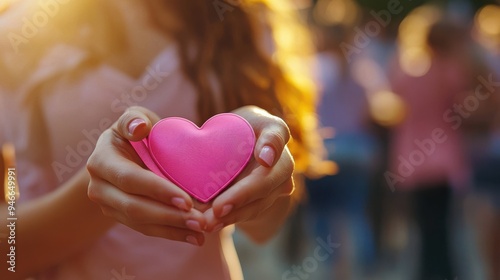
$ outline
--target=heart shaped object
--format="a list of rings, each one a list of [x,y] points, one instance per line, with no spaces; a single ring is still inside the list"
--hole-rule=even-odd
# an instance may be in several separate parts
[[[210,118],[200,129],[194,123],[186,119],[175,117],[163,119],[154,125],[148,137],[138,142],[130,142],[147,167],[156,174],[171,181],[195,198],[204,203],[210,201],[223,191],[240,174],[251,159],[255,145],[255,134],[250,124],[244,119],[238,115],[230,113],[223,113]]]

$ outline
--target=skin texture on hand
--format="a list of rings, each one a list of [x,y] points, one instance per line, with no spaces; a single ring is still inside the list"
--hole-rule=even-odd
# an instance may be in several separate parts
[[[146,235],[191,243],[195,245],[200,245],[204,243],[204,236],[201,231],[205,226],[206,222],[202,213],[193,207],[193,201],[189,195],[170,182],[165,180],[146,169],[130,144],[127,140],[140,140],[147,136],[153,124],[160,119],[148,110],[138,107],[134,107],[125,112],[113,126],[102,134],[98,141],[94,152],[88,160],[87,167],[91,176],[88,191],[88,195],[91,200],[99,204],[104,214]],[[137,125],[137,119],[145,121]]]
[[[288,214],[290,198],[294,188],[292,177],[294,162],[286,146],[290,133],[284,121],[254,106],[245,106],[233,112],[245,118],[252,126],[256,134],[257,140],[253,158],[235,181],[232,186],[207,205],[198,202],[172,183],[163,179],[146,169],[142,162],[128,141],[137,141],[146,137],[153,126],[159,119],[155,114],[142,107],[132,107],[108,130],[101,136],[87,165],[91,178],[88,190],[88,197],[100,206],[104,214],[146,235],[160,237],[200,245],[204,244],[204,232],[217,231],[228,225],[238,224],[255,240],[261,242],[271,236]],[[243,225],[249,223],[261,223],[265,227],[265,223],[273,223],[269,231],[265,230],[256,236],[255,232]]]
[[[53,192],[28,202],[16,205],[16,214],[17,218],[16,229],[16,256],[17,262],[15,274],[5,269],[0,270],[0,279],[24,279],[66,260],[74,254],[86,249],[117,222],[102,215],[99,208],[86,197],[89,176],[86,170],[82,170],[66,183]],[[5,257],[9,252],[9,247],[6,240],[1,240],[0,254]],[[5,221],[7,217],[7,205],[0,202],[0,218]],[[9,227],[1,227],[0,234],[8,236]]]
[[[232,186],[213,201],[212,208],[205,212],[208,223],[207,227],[208,231],[232,224],[236,224],[242,229],[255,241],[262,243],[274,234],[288,215],[291,198],[294,188],[292,176],[294,168],[293,158],[286,145],[290,137],[290,133],[287,126],[283,120],[270,114],[264,110],[253,106],[246,106],[232,112],[245,118],[253,127],[256,134],[257,140],[254,152],[254,158],[236,180]]]

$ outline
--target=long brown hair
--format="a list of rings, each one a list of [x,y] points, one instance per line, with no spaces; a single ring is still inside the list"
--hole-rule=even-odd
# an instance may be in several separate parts
[[[291,130],[293,140],[290,144],[299,171],[305,171],[311,160],[315,124],[314,105],[314,88],[307,74],[306,64],[300,62],[300,56],[311,55],[307,33],[294,16],[290,6],[284,1],[238,1],[236,6],[225,3],[227,10],[217,10],[213,0],[174,1],[150,0],[150,7],[156,23],[173,37],[179,47],[184,72],[199,91],[198,109],[202,121],[217,113],[208,74],[213,71],[219,83],[224,102],[224,110],[229,111],[245,105],[255,105],[285,119]],[[272,36],[266,37],[266,29],[271,32],[275,39],[272,43],[276,51],[274,59],[264,50],[262,40],[274,38]],[[171,9],[181,24],[173,26],[172,20],[161,16],[164,9]],[[282,62],[289,59],[293,64],[288,67],[280,62],[280,58]],[[288,30],[284,29],[283,25],[287,25]],[[279,35],[282,41],[276,40]]]
[[[202,122],[218,112],[210,76],[214,74],[222,95],[224,111],[229,111],[245,105],[256,105],[284,119],[290,127],[292,139],[289,145],[296,162],[296,169],[300,172],[305,171],[316,158],[313,152],[315,145],[319,142],[315,132],[316,122],[314,111],[314,84],[310,76],[310,68],[305,61],[306,56],[312,55],[312,46],[305,28],[299,22],[288,0],[257,0],[221,1],[228,9],[219,14],[214,0],[142,0],[147,4],[154,23],[179,46],[182,70],[198,91],[198,112]],[[7,75],[2,79],[4,83],[11,82],[18,77],[26,77],[49,46],[61,41],[84,48],[93,53],[96,61],[104,61],[111,56],[119,55],[123,50],[126,38],[120,35],[127,32],[108,5],[103,0],[88,0],[84,1],[71,1],[60,7],[61,11],[50,20],[49,26],[40,29],[41,34],[32,39],[29,44],[20,48],[15,66],[0,58],[0,70]],[[92,33],[90,38],[79,35],[83,25],[91,27]],[[262,42],[267,39],[273,46],[272,54],[265,51]],[[4,33],[13,30],[20,30],[19,26],[0,31]]]

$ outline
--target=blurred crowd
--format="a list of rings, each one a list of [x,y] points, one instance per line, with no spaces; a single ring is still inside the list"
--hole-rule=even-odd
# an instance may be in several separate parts
[[[390,0],[380,9],[366,7],[353,0],[320,0],[315,2],[299,1],[298,5],[313,34],[317,48],[316,63],[316,78],[320,93],[317,108],[327,158],[336,164],[335,174],[318,178],[307,178],[307,198],[290,222],[273,244],[257,253],[250,249],[243,238],[236,238],[246,279],[411,279],[426,280],[475,279],[500,280],[500,91],[500,6],[494,2],[476,7],[474,2],[452,1],[427,4]],[[322,247],[329,257],[318,254]]]

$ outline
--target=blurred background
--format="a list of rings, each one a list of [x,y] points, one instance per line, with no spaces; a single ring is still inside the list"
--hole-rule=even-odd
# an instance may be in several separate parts
[[[336,174],[319,178],[308,178],[305,183],[307,196],[286,227],[269,245],[256,247],[237,231],[235,239],[246,279],[342,279],[430,279],[453,279],[500,280],[500,90],[500,5],[496,1],[340,0],[296,0],[296,7],[312,32],[317,52],[315,78],[321,93],[317,106],[327,157],[336,163]]]
[[[305,198],[281,232],[267,245],[258,247],[237,231],[234,239],[246,280],[338,280],[364,279],[371,280],[500,280],[500,1],[472,0],[439,1],[401,0],[291,0],[311,33],[315,47],[314,76],[319,92],[317,109],[326,158],[334,163],[334,174],[321,177],[309,176],[304,182]],[[0,11],[5,8],[9,1],[0,1]],[[225,1],[233,4],[239,1]]]

